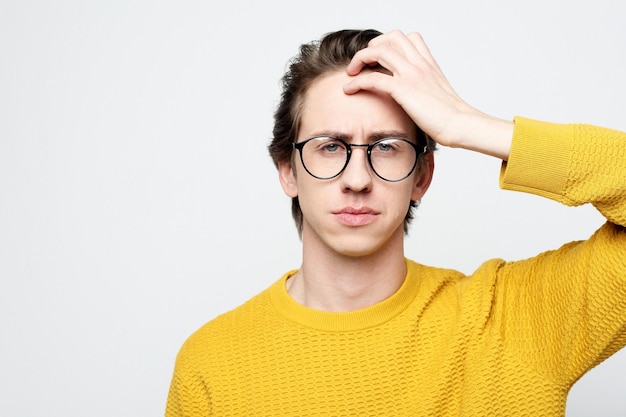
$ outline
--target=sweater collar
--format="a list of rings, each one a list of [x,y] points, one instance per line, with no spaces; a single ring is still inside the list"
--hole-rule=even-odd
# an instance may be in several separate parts
[[[378,303],[365,308],[349,312],[329,312],[312,309],[296,302],[288,293],[286,289],[286,280],[297,271],[295,270],[288,272],[269,288],[270,299],[277,312],[289,320],[304,326],[323,331],[348,331],[359,330],[380,325],[388,321],[406,309],[415,298],[421,281],[417,278],[421,275],[417,270],[420,266],[405,259],[407,273],[402,285],[394,294]]]

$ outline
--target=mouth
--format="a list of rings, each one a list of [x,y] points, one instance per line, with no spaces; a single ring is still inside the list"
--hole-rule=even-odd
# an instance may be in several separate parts
[[[350,226],[361,226],[369,224],[373,222],[380,213],[368,207],[362,207],[358,208],[352,207],[345,207],[332,213],[338,219],[340,223]]]

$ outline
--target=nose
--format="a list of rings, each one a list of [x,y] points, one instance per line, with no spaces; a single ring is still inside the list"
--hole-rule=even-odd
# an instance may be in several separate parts
[[[348,164],[340,176],[340,180],[344,191],[367,192],[371,190],[373,175],[374,175],[370,168],[367,156],[367,145],[362,146],[356,145],[352,145],[352,152]]]

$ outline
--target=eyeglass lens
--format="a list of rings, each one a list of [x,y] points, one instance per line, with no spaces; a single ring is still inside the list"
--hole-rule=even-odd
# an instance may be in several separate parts
[[[388,181],[399,181],[409,176],[415,167],[417,160],[417,151],[415,145],[405,139],[387,138],[375,142],[368,146],[368,160],[373,171],[381,178]],[[330,179],[339,175],[345,168],[349,162],[351,150],[346,142],[333,137],[317,137],[305,141],[300,149],[301,159],[306,170],[313,176],[320,179]],[[351,145],[353,152],[358,145]]]

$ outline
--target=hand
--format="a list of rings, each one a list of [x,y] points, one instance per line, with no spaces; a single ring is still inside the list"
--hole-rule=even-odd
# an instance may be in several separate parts
[[[441,145],[464,148],[507,159],[510,148],[513,126],[512,122],[494,118],[475,109],[462,100],[451,86],[433,57],[420,34],[416,33],[405,34],[399,31],[393,31],[373,39],[366,48],[357,52],[346,70],[349,75],[354,76],[353,80],[344,86],[344,91],[348,94],[354,94],[361,90],[382,92],[388,94],[397,102],[422,130]],[[379,64],[389,72],[363,71],[368,65]]]

